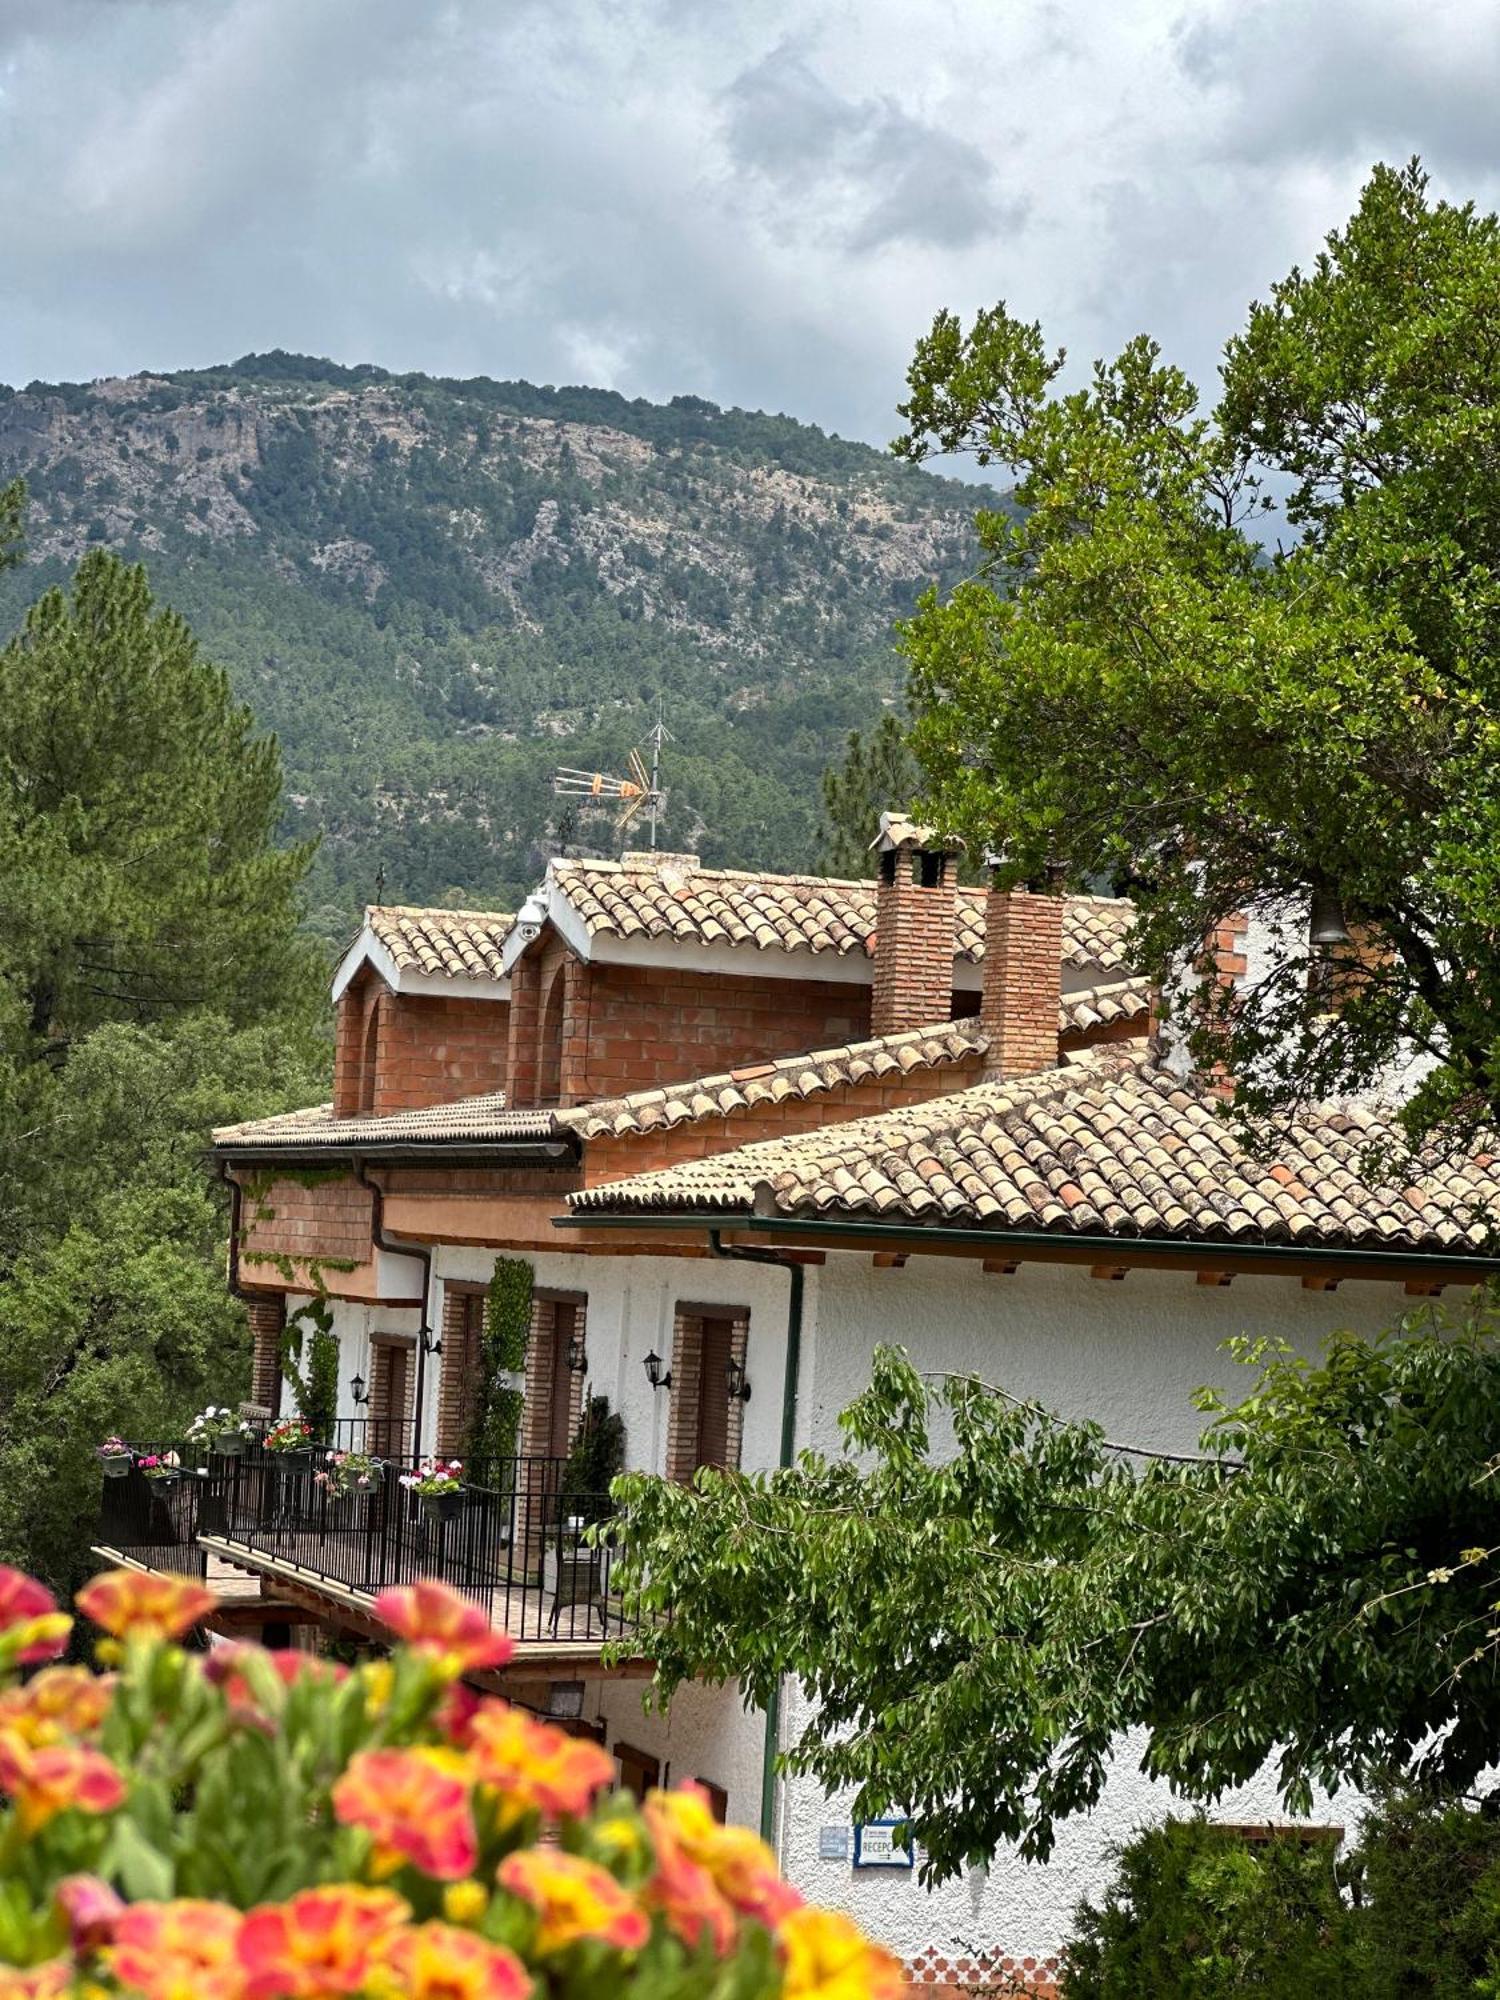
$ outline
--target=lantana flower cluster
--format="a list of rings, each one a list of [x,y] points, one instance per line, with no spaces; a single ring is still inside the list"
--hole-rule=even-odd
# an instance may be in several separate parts
[[[140,1995],[147,2000],[306,2000],[349,1994],[384,2000],[577,2000],[605,1994],[623,2000],[895,2000],[901,1968],[840,1914],[806,1906],[752,1832],[718,1824],[700,1787],[651,1792],[642,1806],[614,1789],[614,1762],[601,1747],[468,1684],[464,1678],[504,1666],[515,1649],[475,1605],[427,1581],[382,1594],[374,1609],[394,1637],[390,1655],[347,1668],[309,1653],[233,1643],[195,1651],[181,1643],[214,1606],[210,1592],[188,1579],[125,1570],[101,1575],[79,1592],[77,1606],[100,1631],[98,1669],[58,1664],[73,1624],[39,1583],[0,1567],[0,1997]]]

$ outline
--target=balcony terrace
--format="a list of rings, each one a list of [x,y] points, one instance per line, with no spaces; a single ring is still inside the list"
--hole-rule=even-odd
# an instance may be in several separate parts
[[[210,1455],[201,1444],[180,1441],[138,1446],[122,1475],[105,1476],[95,1554],[105,1561],[199,1577],[227,1602],[266,1594],[322,1611],[330,1622],[370,1628],[374,1599],[386,1587],[434,1577],[485,1607],[493,1625],[517,1641],[516,1671],[601,1665],[603,1646],[623,1637],[619,1606],[611,1594],[611,1550],[588,1543],[583,1525],[609,1513],[608,1496],[580,1493],[567,1486],[562,1458],[512,1458],[482,1468],[483,1479],[439,1500],[424,1499],[399,1483],[415,1463],[408,1457],[385,1458],[372,1488],[340,1495],[316,1477],[327,1451],[275,1455],[253,1438],[236,1455]],[[148,1475],[141,1458],[176,1456],[166,1477]],[[340,1449],[366,1444],[341,1427]],[[611,1672],[644,1672],[644,1664],[624,1662]]]

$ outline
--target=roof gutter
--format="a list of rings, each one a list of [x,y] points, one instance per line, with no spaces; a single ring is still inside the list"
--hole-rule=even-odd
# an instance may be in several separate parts
[[[840,1247],[895,1246],[918,1254],[925,1248],[968,1250],[989,1255],[1004,1251],[1057,1261],[1059,1251],[1117,1263],[1137,1253],[1195,1270],[1232,1264],[1251,1270],[1293,1262],[1338,1267],[1389,1265],[1393,1268],[1462,1275],[1473,1281],[1500,1271],[1500,1253],[1427,1252],[1413,1249],[1355,1249],[1322,1245],[1245,1243],[1215,1240],[971,1228],[800,1216],[782,1217],[707,1211],[644,1214],[580,1210],[553,1220],[556,1228],[731,1232],[778,1238],[835,1238]]]
[[[709,1229],[710,1254],[721,1259],[765,1265],[786,1270],[789,1278],[779,1466],[789,1468],[794,1457],[804,1302],[804,1264],[770,1249],[724,1246],[718,1228]],[[775,1846],[776,1762],[780,1731],[780,1678],[771,1689],[766,1705],[762,1766],[760,1834],[768,1846]]]
[[[438,1152],[444,1163],[499,1160],[506,1164],[562,1166],[577,1160],[580,1148],[576,1136],[570,1137],[483,1141],[464,1138],[377,1142],[352,1140],[313,1146],[294,1142],[256,1146],[227,1144],[213,1148],[213,1158],[220,1167],[233,1163],[264,1164],[280,1161],[337,1165],[352,1162],[357,1167],[362,1160],[421,1161]]]

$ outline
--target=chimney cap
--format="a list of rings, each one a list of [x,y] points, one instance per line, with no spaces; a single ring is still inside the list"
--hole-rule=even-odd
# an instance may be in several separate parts
[[[877,834],[868,851],[888,852],[911,848],[922,850],[931,849],[952,853],[961,850],[964,844],[960,839],[940,837],[932,827],[915,822],[907,813],[886,811],[881,813]]]

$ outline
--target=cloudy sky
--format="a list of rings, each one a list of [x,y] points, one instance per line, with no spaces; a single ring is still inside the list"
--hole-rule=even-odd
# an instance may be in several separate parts
[[[786,411],[877,442],[889,437],[912,342],[944,303],[964,310],[1005,297],[1083,360],[1145,327],[1202,379],[1246,303],[1347,213],[1368,164],[1421,151],[1443,191],[1500,201],[1500,7],[1486,0],[726,0],[0,0],[0,378],[14,383],[210,363],[274,345],[405,369],[596,383],[659,399],[681,391]]]

